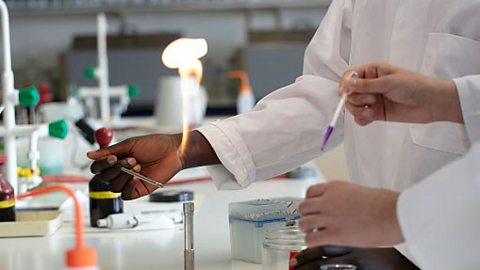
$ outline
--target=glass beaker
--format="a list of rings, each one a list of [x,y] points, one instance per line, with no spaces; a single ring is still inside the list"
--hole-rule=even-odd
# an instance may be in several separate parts
[[[264,270],[283,270],[290,269],[290,260],[302,250],[306,248],[305,241],[304,242],[305,234],[296,226],[291,226],[287,227],[284,227],[272,230],[267,230],[265,233],[265,237],[262,248],[262,266]]]
[[[330,264],[326,265],[322,265],[320,268],[320,270],[355,270],[358,268],[354,265],[348,264]]]

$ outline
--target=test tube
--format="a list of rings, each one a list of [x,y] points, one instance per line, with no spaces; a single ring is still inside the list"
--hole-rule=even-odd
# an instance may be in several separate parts
[[[193,225],[194,203],[192,202],[187,202],[183,204],[184,220],[184,248],[185,246],[184,253],[184,270],[194,270],[194,250],[193,237],[194,239],[193,232]]]

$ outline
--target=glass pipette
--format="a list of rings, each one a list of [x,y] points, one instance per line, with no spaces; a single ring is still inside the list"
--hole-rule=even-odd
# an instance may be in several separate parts
[[[327,143],[335,127],[337,121],[341,112],[344,107],[348,94],[348,92],[346,88],[337,106],[334,114],[329,126],[328,125],[327,130],[325,134],[321,149],[321,151],[324,151]],[[354,72],[352,72],[349,77],[349,79],[352,78],[358,78],[358,73]]]
[[[132,176],[139,178],[141,180],[146,182],[159,188],[163,188],[164,186],[164,185],[143,175],[126,168],[120,165],[118,165],[118,166],[121,171],[131,175]]]
[[[96,140],[101,148],[107,148],[110,143],[113,137],[113,134],[111,130],[107,128],[99,128],[95,133]],[[164,187],[164,185],[134,171],[126,168],[118,164],[116,166],[123,172],[124,172],[141,180],[157,187],[162,188]]]

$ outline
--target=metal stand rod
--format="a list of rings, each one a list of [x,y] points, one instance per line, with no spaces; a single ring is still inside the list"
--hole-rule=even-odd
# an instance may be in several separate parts
[[[183,204],[184,220],[184,247],[185,245],[184,254],[184,270],[194,270],[194,245],[193,241],[194,237],[193,232],[194,234],[193,226],[194,202],[188,202]]]

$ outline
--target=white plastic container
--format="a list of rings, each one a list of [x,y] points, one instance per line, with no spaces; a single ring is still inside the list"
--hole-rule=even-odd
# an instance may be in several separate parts
[[[245,71],[241,70],[237,70],[235,71],[231,71],[228,75],[232,78],[239,78],[241,83],[236,105],[237,105],[237,114],[241,114],[249,112],[254,108],[255,104],[255,97],[249,83],[249,79],[248,75]]]
[[[164,76],[159,79],[158,84],[158,89],[154,111],[155,119],[157,127],[170,131],[175,131],[182,130],[183,126],[183,107],[182,82],[180,76]],[[188,93],[185,95],[188,99],[188,111],[189,123],[195,126],[201,125],[205,116],[208,100],[206,89],[201,85],[197,90],[195,79],[192,77],[187,80],[185,85],[188,86]]]
[[[298,219],[298,206],[303,198],[287,197],[282,198],[266,199],[261,199],[242,202],[230,203],[229,208],[230,238],[232,258],[258,264],[262,263],[261,254],[262,246],[264,239],[265,230],[272,230],[278,228],[285,227],[287,222]]]
[[[237,98],[237,114],[241,114],[249,112],[254,108],[255,104],[255,99],[254,95],[251,90],[247,92],[240,92]]]

